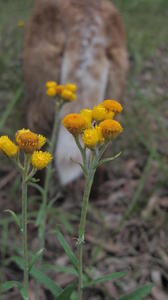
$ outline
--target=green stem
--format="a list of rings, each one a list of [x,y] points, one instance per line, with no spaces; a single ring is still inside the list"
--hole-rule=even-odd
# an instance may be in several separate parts
[[[40,249],[44,249],[45,247],[45,232],[46,222],[47,214],[46,216],[47,206],[47,201],[48,197],[49,185],[51,177],[52,171],[52,165],[50,164],[46,170],[46,173],[44,185],[44,191],[42,200],[42,204],[40,209],[42,213],[41,216],[41,218],[39,226],[39,233]],[[52,134],[51,139],[48,150],[52,155],[54,155],[54,151],[56,146],[56,142],[59,129],[60,120],[60,116],[62,105],[63,107],[63,102],[61,101],[59,101],[56,108],[54,122]],[[42,253],[39,260],[39,267],[42,263],[43,257]],[[36,289],[36,299],[38,299],[38,296],[39,284]]]
[[[79,246],[78,244],[78,260],[79,264],[78,275],[79,276],[78,279],[78,299],[81,300],[82,300],[82,288],[83,282],[82,278],[83,274],[83,249],[82,242]]]
[[[93,182],[95,171],[95,169],[91,168],[90,171],[87,176],[86,180],[84,193],[83,198],[82,208],[80,222],[79,229],[78,248],[78,257],[79,261],[78,272],[79,276],[78,287],[78,300],[82,300],[82,296],[83,278],[83,249],[84,237],[86,222],[86,218],[88,205],[91,189]]]
[[[44,235],[46,220],[46,216],[47,200],[48,196],[49,184],[52,172],[52,165],[50,164],[46,170],[46,173],[44,185],[44,192],[42,202],[42,215],[40,227],[40,247],[43,248],[44,248],[45,241],[44,243],[45,238],[45,233]],[[60,114],[62,106],[62,101],[58,106],[56,111],[55,114],[54,124],[52,133],[51,140],[48,151],[53,155],[55,150],[57,137],[59,128],[60,120]]]
[[[24,259],[24,288],[26,299],[28,299],[28,282],[29,278],[28,269],[28,256],[27,237],[27,225],[28,221],[27,216],[27,182],[26,180],[29,167],[29,156],[27,155],[25,155],[24,166],[24,171],[22,177],[22,219],[23,237],[23,241]]]
[[[51,140],[48,151],[50,151],[53,155],[54,149],[55,151],[57,137],[60,123],[60,116],[61,110],[64,104],[64,102],[60,101],[58,101],[55,112],[54,123],[51,139]]]
[[[5,124],[14,108],[15,108],[17,103],[21,98],[23,91],[23,86],[21,85],[17,90],[15,95],[13,99],[13,100],[10,101],[5,111],[1,117],[0,120],[0,131],[2,131]]]
[[[116,156],[112,158],[108,158],[101,161],[101,158],[107,148],[109,144],[109,142],[108,142],[101,147],[93,150],[89,160],[87,161],[86,153],[84,149],[82,147],[79,141],[78,137],[75,137],[75,140],[78,147],[81,153],[83,161],[83,170],[87,170],[88,171],[84,173],[86,179],[84,192],[83,196],[82,207],[80,222],[79,227],[78,240],[77,244],[78,248],[78,300],[82,300],[83,288],[83,248],[84,238],[86,223],[86,218],[88,206],[89,199],[92,186],[94,177],[96,170],[99,165],[112,160],[119,156],[119,154]]]
[[[79,142],[79,137],[78,136],[74,136],[75,141],[81,153],[82,159],[83,161],[83,165],[85,165],[85,169],[87,170],[87,166],[86,155],[86,149],[82,147],[80,141]]]
[[[119,157],[121,154],[121,152],[118,153],[118,154],[112,157],[106,158],[99,161],[98,166],[100,166],[104,164],[112,161]]]
[[[130,204],[127,209],[120,223],[119,228],[121,229],[126,220],[129,219],[130,215],[133,213],[136,208],[137,207],[139,198],[144,187],[144,185],[146,181],[147,175],[148,175],[150,170],[151,170],[152,165],[152,161],[154,157],[155,150],[156,149],[152,148],[150,153],[142,175],[137,189]]]

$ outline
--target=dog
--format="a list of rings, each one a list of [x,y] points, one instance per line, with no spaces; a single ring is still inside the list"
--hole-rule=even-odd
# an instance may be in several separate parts
[[[78,112],[83,108],[90,108],[104,100],[113,98],[118,100],[122,99],[124,93],[128,69],[128,57],[124,27],[119,13],[113,4],[107,0],[36,0],[32,16],[27,26],[25,36],[23,64],[23,71],[25,83],[26,95],[26,106],[27,124],[30,129],[37,132],[49,135],[52,129],[54,114],[53,102],[46,96],[45,85],[46,81],[53,80],[61,84],[70,83],[74,83],[78,86],[77,97],[77,101],[65,105],[62,112],[62,116],[72,112]],[[61,183],[64,185],[72,181],[80,175],[81,171],[79,166],[71,161],[70,157],[76,161],[80,161],[80,154],[73,138],[63,127],[60,127],[55,155],[56,157],[56,166]]]

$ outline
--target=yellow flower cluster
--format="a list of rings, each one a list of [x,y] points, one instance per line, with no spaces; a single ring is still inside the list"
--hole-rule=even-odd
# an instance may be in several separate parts
[[[46,92],[48,96],[53,97],[58,96],[65,101],[70,102],[76,100],[76,92],[77,88],[75,84],[70,83],[63,85],[59,85],[54,81],[48,81],[46,84]]]
[[[93,148],[98,144],[99,140],[99,136],[98,132],[96,128],[90,128],[92,129],[88,129],[84,130],[83,135],[83,141],[86,147],[91,148]]]
[[[1,136],[0,139],[0,151],[1,151],[6,155],[9,157],[14,157],[16,156],[18,152],[18,148],[17,145],[16,145],[10,140],[8,136]]]
[[[80,111],[80,116],[82,116],[84,118],[85,122],[85,128],[91,128],[92,120],[92,110],[90,109],[84,109]]]
[[[19,148],[23,150],[26,153],[31,153],[35,151],[35,150],[39,150],[46,142],[46,138],[44,136],[40,135],[37,134],[33,132],[28,129],[22,129],[17,131],[15,136],[17,144],[18,144]]]
[[[52,159],[52,157],[50,153],[48,152],[38,151],[34,151],[34,153],[32,155],[32,164],[34,168],[39,170],[45,168],[49,164]]]
[[[72,135],[76,136],[82,134],[82,138],[84,145],[88,148],[92,149],[99,145],[102,145],[103,143],[116,137],[123,131],[121,124],[117,121],[113,119],[116,114],[122,112],[122,105],[118,101],[114,100],[104,100],[100,105],[94,106],[92,110],[90,109],[85,109],[81,110],[79,114],[69,114],[65,116],[62,122],[64,126]]]
[[[123,108],[122,107],[122,106],[118,101],[114,100],[104,100],[102,104],[105,109],[110,112],[117,113],[121,113]]]
[[[44,136],[37,134],[33,132],[28,129],[22,129],[17,131],[15,135],[15,137],[17,145],[10,140],[8,136],[1,136],[0,139],[0,151],[1,151],[9,157],[14,157],[18,154],[19,150],[21,150],[26,154],[32,155],[31,156],[31,160],[32,166],[36,169],[40,169],[44,168],[48,165],[52,158],[51,154],[48,152],[39,151],[44,144],[46,143],[46,139]]]
[[[65,127],[66,127],[69,132],[74,135],[78,135],[82,133],[85,128],[85,120],[83,116],[79,114],[73,113],[74,114],[69,114],[66,116],[65,117],[62,122],[64,126]]]
[[[102,131],[102,134],[105,139],[110,140],[118,136],[123,130],[122,126],[121,125],[118,121],[109,119],[107,120],[105,120],[100,123],[100,127]]]
[[[93,118],[94,120],[99,122],[104,120],[106,119],[110,119],[114,117],[114,112],[112,111],[107,111],[105,107],[101,104],[100,105],[94,106],[93,111]]]

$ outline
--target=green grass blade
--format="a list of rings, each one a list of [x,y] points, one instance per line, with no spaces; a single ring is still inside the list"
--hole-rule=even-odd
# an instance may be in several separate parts
[[[9,116],[14,108],[16,104],[19,100],[21,97],[23,91],[23,87],[21,86],[20,86],[17,91],[15,96],[14,96],[13,100],[10,101],[7,107],[5,112],[3,114],[0,119],[0,130],[1,132]]]
[[[44,189],[39,185],[33,182],[29,182],[28,184],[39,191],[41,194],[42,196],[44,193]]]
[[[2,293],[6,292],[11,289],[15,287],[21,287],[21,283],[17,281],[8,281],[6,282],[1,284],[1,291]]]
[[[45,274],[37,269],[38,268],[32,267],[31,272],[30,270],[30,275],[40,283],[43,284],[56,298],[62,291],[62,289],[52,280]],[[16,256],[11,258],[11,260],[15,262],[22,270],[23,268],[23,259],[19,257]]]
[[[45,264],[44,266],[43,264],[43,270],[46,271],[55,271],[57,273],[63,273],[73,275],[76,277],[78,277],[78,273],[76,269],[73,267],[63,267],[65,266],[59,267],[58,266],[51,264],[53,265],[49,264]]]
[[[29,300],[27,296],[27,292],[24,287],[22,287],[18,290],[20,290],[20,293],[24,300]]]
[[[72,251],[69,245],[62,234],[57,227],[56,231],[57,237],[60,243],[67,255],[74,266],[76,268],[78,268],[78,260]]]
[[[34,267],[32,268],[30,273],[32,277],[33,277],[39,282],[44,285],[47,289],[49,289],[54,296],[57,296],[60,292],[62,289],[52,280],[45,274]]]
[[[30,272],[32,268],[35,263],[39,258],[42,254],[42,253],[44,250],[44,248],[41,249],[34,254],[31,259],[29,263],[29,272]]]
[[[151,290],[153,286],[153,284],[148,284],[146,285],[145,285],[126,295],[120,297],[119,300],[142,300],[148,295],[151,293]]]
[[[122,219],[121,224],[122,225],[130,216],[134,211],[138,203],[139,198],[144,187],[146,180],[147,177],[151,169],[152,165],[152,161],[154,157],[155,151],[154,147],[153,149],[152,147],[150,154],[149,154],[147,162],[142,175],[140,179],[138,187],[133,197],[131,202]]]
[[[5,212],[10,213],[13,219],[19,228],[20,231],[22,231],[22,226],[20,220],[14,211],[13,211],[9,209],[8,209],[6,210],[5,211]]]
[[[126,273],[128,272],[116,272],[114,273],[108,274],[96,279],[89,282],[85,284],[84,283],[84,288],[87,287],[88,287],[102,283],[107,282],[105,281],[110,281],[118,279],[128,274]]]
[[[65,288],[56,299],[57,300],[69,300],[74,290],[75,286],[74,284],[71,284]]]

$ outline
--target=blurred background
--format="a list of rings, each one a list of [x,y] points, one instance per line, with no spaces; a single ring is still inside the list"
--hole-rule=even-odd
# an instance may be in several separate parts
[[[87,224],[85,261],[87,266],[93,265],[93,274],[97,276],[115,271],[128,270],[128,275],[115,283],[107,283],[100,287],[93,288],[87,291],[85,297],[90,300],[105,300],[115,299],[123,293],[135,288],[143,283],[154,282],[155,286],[148,300],[164,300],[168,299],[168,160],[168,103],[167,99],[168,91],[168,0],[117,0],[113,1],[121,14],[126,30],[130,64],[130,69],[125,98],[123,99],[124,109],[121,121],[125,128],[124,133],[112,146],[111,150],[113,155],[122,150],[122,157],[98,171],[96,183],[92,192]],[[22,61],[24,30],[25,25],[31,14],[34,0],[1,0],[0,5],[0,134],[8,134],[11,138],[17,129],[24,127],[24,85],[22,77]],[[1,281],[21,279],[22,274],[16,264],[10,259],[12,255],[20,253],[21,242],[19,233],[10,216],[3,211],[7,209],[13,209],[16,213],[20,214],[20,193],[19,189],[20,181],[16,170],[8,160],[0,156],[1,161],[0,168],[0,243]],[[57,267],[67,266],[68,262],[55,236],[51,231],[58,224],[71,244],[75,248],[74,236],[76,235],[80,209],[80,201],[83,189],[83,178],[77,181],[75,189],[71,185],[67,191],[62,191],[56,206],[49,213],[47,241],[46,262],[53,265],[53,269],[45,267],[48,273],[58,284],[64,286],[74,278],[68,273],[61,273]],[[33,222],[35,218],[39,202],[39,196],[32,192],[29,201],[30,219],[33,221],[29,224],[30,240],[32,248],[37,248],[36,229]],[[16,289],[3,296],[3,300],[19,299]],[[53,299],[51,294],[45,289],[41,289],[41,299]],[[34,281],[32,277],[31,281],[32,295],[33,300]]]

